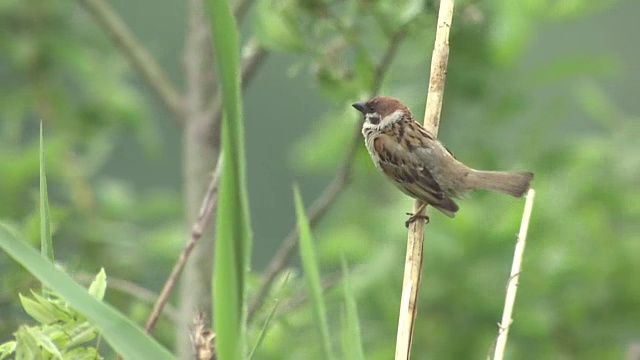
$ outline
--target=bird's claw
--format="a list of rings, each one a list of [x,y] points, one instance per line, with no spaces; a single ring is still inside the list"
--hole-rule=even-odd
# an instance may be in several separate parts
[[[407,212],[408,213],[405,214],[410,216],[408,220],[406,221],[405,222],[405,226],[408,228],[410,224],[420,218],[425,220],[425,225],[429,223],[430,221],[430,219],[428,215],[420,213],[417,213],[415,214]]]

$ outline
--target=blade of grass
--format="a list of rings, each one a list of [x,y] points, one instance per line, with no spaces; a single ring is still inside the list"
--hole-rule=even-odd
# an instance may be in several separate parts
[[[330,340],[325,307],[322,291],[322,286],[317,262],[313,245],[313,240],[305,210],[300,194],[298,186],[294,186],[294,194],[297,223],[299,235],[299,248],[301,260],[303,267],[305,279],[311,295],[313,310],[315,321],[318,326],[326,359],[334,359]]]
[[[364,359],[364,354],[361,337],[356,303],[355,298],[350,286],[350,277],[346,261],[343,256],[342,260],[343,282],[343,291],[345,304],[345,308],[343,320],[343,351],[345,359],[362,360]]]
[[[41,254],[50,261],[54,262],[54,256],[50,225],[50,217],[47,186],[46,180],[45,161],[43,134],[43,126],[41,120],[40,125],[40,136],[39,141],[40,151],[39,155],[40,169],[39,171],[40,175],[40,190],[39,188],[40,198],[39,210],[40,216],[40,228],[41,232],[40,236],[41,250]]]
[[[0,247],[24,267],[45,286],[55,292],[72,307],[87,318],[90,322],[94,324],[116,352],[126,359],[173,359],[172,355],[163,347],[141,329],[112,307],[95,299],[87,290],[75,282],[65,273],[59,270],[37,252],[16,236],[4,225],[0,223]]]
[[[240,61],[237,29],[230,5],[227,0],[209,0],[205,3],[211,29],[215,62],[220,83],[224,114],[222,126],[221,147],[223,162],[220,183],[216,231],[216,245],[213,280],[213,319],[216,336],[216,347],[218,358],[227,360],[242,359],[246,340],[246,319],[245,300],[246,274],[250,257],[251,240],[246,185],[243,129],[239,66]]]
[[[251,360],[256,351],[262,343],[267,332],[270,324],[273,319],[276,312],[281,302],[277,299],[272,310],[268,316],[260,333],[255,345],[249,355],[247,360]],[[285,277],[283,281],[283,286],[288,283],[289,278],[291,273],[287,272]]]
[[[251,360],[256,351],[262,343],[266,334],[270,324],[277,310],[280,303],[281,302],[277,299],[263,326],[259,335],[258,339],[255,344],[247,359],[247,360]]]

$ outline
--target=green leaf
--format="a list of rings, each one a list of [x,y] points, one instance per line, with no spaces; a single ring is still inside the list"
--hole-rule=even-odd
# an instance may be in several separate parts
[[[54,256],[50,225],[50,217],[47,186],[46,180],[45,161],[42,120],[40,123],[40,150],[39,154],[40,176],[40,232],[41,254],[51,261],[54,261]]]
[[[62,355],[56,344],[53,342],[51,337],[43,333],[43,331],[40,331],[40,328],[32,327],[23,327],[27,335],[32,338],[34,342],[38,344],[38,348],[46,351],[46,352],[55,356],[55,358],[62,358]]]
[[[310,292],[313,308],[315,322],[318,326],[326,359],[334,359],[330,340],[325,307],[319,270],[313,244],[313,240],[308,221],[298,187],[294,185],[294,197],[298,231],[300,236],[299,239],[299,249],[304,272],[305,279]]]
[[[343,327],[342,331],[343,335],[343,348],[344,358],[347,359],[359,360],[364,359],[364,355],[359,325],[356,301],[350,286],[350,279],[346,260],[342,256],[343,286],[343,291],[345,304],[345,308],[343,320]]]
[[[92,347],[87,348],[77,348],[65,353],[63,359],[66,360],[99,360],[103,358],[99,354],[96,349]]]
[[[255,344],[247,359],[250,360],[254,357],[253,356],[262,343],[266,334],[270,324],[278,308],[280,302],[276,301],[266,320]]]
[[[35,300],[19,294],[20,301],[25,312],[35,320],[41,324],[50,324],[61,319],[58,309],[52,304],[44,298],[40,297],[33,293]]]
[[[11,233],[4,224],[0,224],[0,247],[23,266],[45,286],[55,292],[73,308],[92,322],[117,353],[126,359],[174,359],[171,354],[140,328],[112,307],[97,300],[89,294],[87,290],[75,282],[65,273],[59,270],[24,242]]]
[[[224,115],[222,125],[221,148],[222,174],[220,179],[217,216],[215,263],[213,278],[213,313],[217,355],[220,359],[230,360],[243,359],[246,339],[245,319],[246,315],[245,302],[246,280],[250,257],[251,239],[246,185],[243,118],[240,92],[239,53],[238,33],[233,15],[228,0],[210,0],[206,2],[211,30],[217,75],[219,73]]]
[[[10,355],[14,353],[16,348],[16,342],[14,341],[10,341],[0,345],[0,360],[2,360],[6,358]]]
[[[85,343],[92,340],[96,337],[97,333],[97,329],[93,325],[88,322],[84,321],[64,329],[67,337],[69,341],[66,345],[67,348],[71,348]]]
[[[36,359],[45,358],[42,355],[42,350],[38,347],[38,343],[32,334],[27,326],[22,326],[15,334],[16,342],[15,355],[15,359]]]
[[[107,284],[106,278],[106,274],[103,267],[100,271],[90,285],[88,290],[91,295],[98,300],[103,300],[106,290]]]

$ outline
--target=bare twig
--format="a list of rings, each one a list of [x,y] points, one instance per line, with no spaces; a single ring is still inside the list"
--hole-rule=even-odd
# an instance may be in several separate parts
[[[242,90],[245,90],[254,78],[257,71],[267,58],[269,51],[259,45],[255,39],[249,39],[249,40],[242,50],[241,61],[241,86]]]
[[[150,332],[153,328],[164,306],[168,300],[169,295],[174,287],[181,272],[191,252],[201,237],[204,229],[209,221],[217,203],[217,194],[222,162],[220,158],[201,206],[198,218],[193,224],[190,238],[184,248],[177,260],[171,272],[166,281],[149,317],[145,326],[146,331]]]
[[[233,2],[233,13],[237,23],[240,23],[248,12],[248,10],[254,2],[254,0],[238,0]]]
[[[180,94],[173,85],[166,74],[160,66],[138,41],[134,36],[130,30],[113,9],[103,0],[81,0],[81,2],[100,25],[133,66],[140,72],[150,86],[157,94],[165,106],[174,116],[179,123],[182,119],[182,98]]]
[[[313,203],[307,211],[309,223],[312,228],[320,220],[333,204],[347,183],[352,171],[354,159],[361,142],[360,127],[359,122],[354,128],[347,153],[334,178],[321,194]],[[268,292],[276,276],[283,271],[297,244],[298,240],[297,230],[293,229],[285,239],[267,267],[265,274],[248,309],[248,321],[252,319]],[[401,28],[390,38],[387,46],[375,71],[371,92],[372,97],[378,92],[390,65],[397,52],[399,47],[407,32],[408,24]]]
[[[495,347],[494,360],[503,360],[510,325],[512,322],[512,315],[517,289],[526,239],[534,201],[535,191],[530,189],[527,195],[519,232],[516,243],[510,276],[508,282],[504,308],[501,322],[499,326],[499,331]]]
[[[395,356],[395,360],[408,360],[410,355],[421,278],[423,257],[423,240],[425,220],[419,217],[411,223],[408,230],[407,247],[399,316]],[[449,49],[448,38],[453,14],[454,0],[440,0],[437,28],[432,57],[428,96],[426,104],[424,127],[436,136],[438,129],[443,98]],[[414,213],[420,211],[422,205],[421,201],[415,201],[413,208]]]

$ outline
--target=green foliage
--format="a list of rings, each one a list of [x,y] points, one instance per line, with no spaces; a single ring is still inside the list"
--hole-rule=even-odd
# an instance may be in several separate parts
[[[14,354],[16,359],[46,359],[50,358],[69,359],[102,359],[95,346],[87,346],[87,344],[95,339],[98,334],[98,329],[89,323],[83,315],[70,308],[68,304],[54,293],[46,293],[44,297],[32,292],[32,298],[20,295],[20,300],[26,313],[40,324],[36,326],[21,326],[14,334],[15,341],[10,341],[0,345],[0,360]],[[102,301],[106,288],[106,275],[103,268],[91,284],[88,292],[98,301]]]
[[[639,219],[640,215],[638,117],[626,99],[636,89],[617,88],[616,76],[633,77],[629,61],[612,57],[608,49],[593,46],[603,35],[602,24],[613,24],[608,9],[616,1],[459,0],[451,30],[451,49],[440,137],[465,164],[492,169],[520,168],[534,171],[537,197],[508,347],[508,358],[562,358],[597,359],[622,358],[627,346],[640,336],[637,329],[639,285],[632,279],[640,270]],[[149,155],[159,155],[158,125],[146,116],[155,105],[144,102],[123,59],[75,3],[8,0],[0,3],[0,200],[0,217],[36,246],[41,230],[37,186],[40,150],[37,138],[37,120],[42,119],[47,136],[46,152],[51,234],[56,240],[56,256],[71,272],[103,265],[115,276],[156,289],[182,243],[184,228],[177,184],[166,190],[114,176],[107,168],[121,153],[122,139],[133,140]],[[304,257],[323,270],[314,281],[330,288],[309,298],[304,277],[293,268],[280,275],[244,336],[245,276],[254,284],[264,275],[256,271],[247,276],[249,253],[244,166],[243,122],[238,89],[238,40],[226,2],[215,2],[223,11],[210,11],[211,16],[222,16],[214,42],[226,113],[223,137],[226,179],[222,182],[217,253],[218,314],[213,321],[230,325],[220,334],[221,353],[243,356],[252,344],[254,359],[297,359],[322,354],[326,343],[341,344],[343,358],[389,359],[393,354],[406,231],[402,224],[411,202],[377,174],[361,145],[346,189],[315,230],[314,255]],[[274,56],[269,76],[283,75],[276,64],[283,59],[292,61],[290,74],[307,75],[327,102],[321,115],[308,110],[303,117],[268,119],[262,110],[247,108],[247,125],[255,117],[265,123],[308,122],[310,131],[296,140],[291,152],[292,171],[319,184],[333,175],[347,151],[358,117],[348,105],[369,96],[384,54],[394,42],[400,45],[378,92],[403,99],[419,120],[422,116],[438,1],[391,1],[259,0],[253,10],[254,29],[242,28],[271,52],[290,56]],[[522,202],[490,194],[478,193],[460,200],[461,212],[452,220],[435,213],[426,229],[424,275],[412,354],[417,359],[462,359],[484,357],[495,338]],[[0,336],[13,334],[31,349],[58,349],[59,331],[42,332],[43,325],[27,326],[16,294],[34,286],[32,278],[14,263],[0,259]],[[138,297],[108,291],[109,302],[139,322],[148,314]],[[34,318],[50,319],[52,314],[37,297],[54,301],[35,293],[22,301]],[[287,142],[279,133],[261,132],[261,142],[247,143],[247,152],[272,151],[267,141]],[[318,342],[317,295],[325,301],[323,316],[328,335]],[[156,334],[169,345],[175,328],[165,317]],[[256,180],[265,183],[291,183],[289,172]],[[620,31],[609,43],[631,42],[633,32]],[[285,200],[266,206],[288,219]],[[0,355],[15,354],[16,341],[0,344]],[[269,78],[270,90],[288,86],[288,81]],[[353,267],[349,274],[340,271],[343,255]],[[343,274],[346,280],[336,289],[333,274]],[[252,192],[252,204],[263,205],[260,192]],[[273,107],[289,106],[289,98],[269,104]],[[272,255],[274,249],[263,247],[253,253]],[[94,345],[77,344],[90,355]],[[297,104],[311,103],[313,99],[295,99]],[[73,335],[82,327],[63,329]],[[262,245],[271,240],[259,233]],[[586,46],[575,40],[587,37]],[[614,25],[625,25],[621,16]]]
[[[542,1],[516,4],[504,1],[458,6],[454,19],[441,137],[462,161],[477,167],[497,169],[522,168],[535,171],[534,186],[538,193],[508,350],[511,358],[545,358],[561,356],[592,359],[621,357],[628,339],[638,336],[627,316],[637,317],[636,309],[623,304],[631,302],[637,287],[614,274],[640,272],[638,265],[628,262],[629,254],[638,254],[637,234],[640,230],[630,219],[640,216],[637,204],[640,194],[632,179],[637,179],[639,146],[631,141],[637,130],[637,117],[626,113],[612,101],[602,80],[616,74],[619,61],[600,51],[525,62],[526,51],[542,25],[595,14],[602,9],[602,3],[574,2],[575,7]],[[497,333],[495,323],[499,319],[522,202],[478,192],[460,201],[462,210],[453,221],[431,212],[432,222],[426,227],[424,277],[412,354],[418,358],[473,358],[486,354]],[[370,160],[360,151],[351,189],[323,222],[319,232],[318,255],[325,269],[339,264],[341,250],[360,264],[354,278],[360,300],[363,326],[362,338],[368,359],[387,359],[393,354],[406,230],[401,225],[410,202],[371,170]],[[342,92],[335,108],[327,111],[291,152],[296,168],[316,176],[334,172],[347,147],[351,115]],[[423,29],[411,28],[382,93],[402,98],[409,104],[417,118],[421,117],[433,26],[425,25]],[[362,34],[350,32],[352,42],[360,41],[385,47],[373,31]],[[300,312],[287,318],[290,333],[311,323],[290,323],[309,314]],[[348,44],[340,59],[352,59],[357,52],[357,45]],[[335,297],[328,297],[328,315],[336,314]],[[311,343],[313,335],[300,335],[290,342]],[[477,24],[468,16],[478,10],[486,18]],[[345,73],[356,73],[354,64],[346,62]],[[587,324],[595,316],[600,321],[597,330]],[[577,299],[584,293],[597,294],[593,297]],[[288,357],[283,352],[270,358]]]
[[[41,230],[39,206],[45,204],[38,198],[45,193],[38,190],[39,158],[38,123],[42,121],[46,139],[43,149],[47,162],[47,192],[53,201],[49,204],[51,236],[56,240],[56,257],[73,273],[102,266],[110,270],[110,275],[142,283],[154,277],[147,269],[151,263],[168,262],[180,246],[175,240],[178,234],[182,235],[180,200],[177,190],[135,185],[129,180],[110,175],[114,158],[128,142],[138,143],[131,148],[145,151],[147,158],[158,155],[160,141],[157,122],[148,117],[151,107],[146,104],[123,57],[115,51],[106,34],[101,33],[85,11],[76,3],[52,3],[45,1],[9,1],[0,4],[0,70],[3,80],[0,89],[0,212],[0,218],[13,227],[33,245],[38,244]],[[0,287],[0,339],[6,338],[26,319],[17,302],[17,293],[33,284],[33,279],[14,262],[0,260],[0,272],[4,275]],[[109,301],[123,310],[140,304],[131,296],[116,291],[108,294]],[[140,312],[136,320],[141,321],[147,315]]]
[[[40,175],[40,207],[39,211],[40,215],[40,226],[41,232],[40,236],[41,250],[41,254],[50,261],[54,262],[53,244],[51,234],[50,224],[51,224],[46,177],[43,132],[42,127],[42,123],[40,123],[40,170],[39,169]]]
[[[325,359],[334,359],[328,327],[325,302],[322,293],[322,287],[319,269],[314,249],[313,239],[307,217],[304,210],[304,205],[301,198],[300,192],[298,187],[294,185],[294,194],[297,224],[299,235],[299,247],[306,283],[310,294],[315,322],[317,325],[320,335],[320,339],[323,345],[324,355]]]
[[[356,303],[354,293],[350,283],[350,278],[346,261],[343,257],[342,259],[343,288],[344,300],[344,310],[342,320],[343,359],[361,360],[365,359],[363,351]]]
[[[265,337],[269,328],[272,324],[273,319],[275,314],[278,309],[279,301],[276,301],[272,308],[271,312],[268,315],[264,323],[264,325],[260,331],[258,338],[253,347],[247,358],[248,360],[252,359],[254,355],[264,340]]]
[[[172,358],[170,354],[152,338],[110,306],[99,301],[94,296],[104,293],[104,277],[99,277],[95,280],[100,283],[91,286],[90,294],[61,270],[57,269],[21,240],[11,233],[6,226],[0,224],[0,247],[22,265],[45,286],[55,292],[64,302],[50,302],[44,298],[36,296],[36,302],[21,297],[26,311],[37,320],[48,323],[55,318],[59,321],[74,320],[78,317],[65,310],[66,304],[74,309],[85,319],[91,322],[117,353],[127,358],[142,358],[149,356],[159,359],[168,359]],[[65,347],[75,345],[76,341],[84,342],[86,333],[84,324],[80,331],[74,326],[70,329],[57,329],[52,333],[43,333],[26,330],[27,337],[21,337],[17,339],[17,344],[24,340],[30,350],[39,342],[47,342],[47,339],[57,339],[60,335],[65,339],[66,330],[78,331],[84,336],[79,339],[70,336],[68,341],[60,345],[46,344],[45,351],[56,352],[59,346]],[[21,347],[17,346],[15,351],[21,351]]]
[[[239,47],[237,30],[229,2],[225,0],[210,0],[207,4],[217,68],[217,72],[220,76],[220,86],[224,107],[221,142],[221,153],[222,169],[219,190],[216,231],[215,267],[213,277],[213,303],[214,329],[216,336],[216,351],[218,357],[226,359],[244,359],[246,349],[245,308],[246,274],[249,270],[251,239],[245,169],[244,129],[240,91]]]

